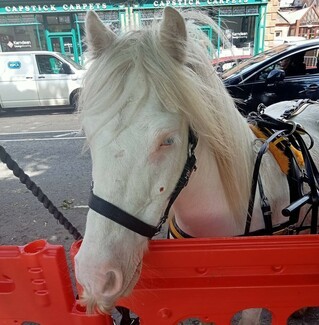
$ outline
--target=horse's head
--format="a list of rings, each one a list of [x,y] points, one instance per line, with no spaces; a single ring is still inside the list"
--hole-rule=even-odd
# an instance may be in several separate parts
[[[243,176],[234,163],[238,159],[244,161],[245,151],[241,149],[243,141],[239,135],[250,132],[238,123],[242,118],[235,108],[234,103],[212,65],[208,49],[212,45],[206,33],[198,28],[198,24],[214,26],[214,22],[205,15],[198,12],[184,12],[183,16],[174,9],[166,7],[162,22],[155,22],[152,26],[118,36],[105,26],[93,12],[87,13],[86,34],[88,48],[92,61],[86,74],[80,100],[83,125],[89,144],[92,158],[93,194],[90,201],[85,234],[79,253],[75,256],[76,277],[84,289],[84,299],[90,311],[96,306],[103,311],[109,311],[118,298],[130,292],[138,278],[143,254],[147,248],[148,238],[152,236],[176,193],[175,189],[181,177],[194,163],[194,133],[198,138],[198,171],[191,179],[187,189],[183,191],[174,206],[176,213],[180,212],[181,202],[187,202],[202,191],[202,181],[207,184],[206,173],[210,169],[210,181],[215,187],[206,195],[210,199],[212,191],[221,192],[220,179],[224,184],[228,202],[234,212],[247,208],[242,198]],[[238,179],[240,187],[233,183],[234,176]],[[223,206],[218,200],[216,206]]]
[[[186,31],[184,19],[175,9],[166,8],[163,20],[158,30],[134,31],[118,37],[108,28],[104,26],[95,13],[89,11],[86,22],[86,35],[89,52],[93,59],[87,74],[81,96],[83,125],[92,155],[93,194],[143,222],[156,227],[181,174],[188,154],[189,124],[187,118],[177,106],[186,105],[176,98],[183,98],[182,92],[192,90],[175,84],[189,68],[184,64],[186,41]],[[96,306],[103,311],[109,311],[118,297],[129,293],[138,279],[143,253],[147,248],[148,238],[112,221],[91,208],[88,213],[85,235],[79,252],[75,258],[76,276],[78,281],[84,288],[84,298],[89,310]],[[111,209],[106,212],[111,219],[119,212]]]

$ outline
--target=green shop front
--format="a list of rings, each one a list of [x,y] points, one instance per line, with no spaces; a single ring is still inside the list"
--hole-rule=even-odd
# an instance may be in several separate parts
[[[0,52],[36,50],[45,50],[61,52],[73,58],[76,62],[83,63],[85,59],[85,45],[83,41],[85,13],[89,10],[93,10],[97,12],[103,22],[111,28],[114,32],[119,33],[133,27],[150,24],[153,19],[160,19],[163,9],[167,6],[178,8],[194,8],[204,10],[224,29],[228,44],[232,45],[232,50],[225,46],[224,42],[215,35],[209,26],[202,26],[217,47],[217,56],[240,55],[251,55],[263,51],[266,19],[266,12],[267,0],[166,0],[144,1],[140,3],[136,2],[126,2],[122,4],[117,1],[112,3],[108,2],[63,1],[31,0],[0,0]]]

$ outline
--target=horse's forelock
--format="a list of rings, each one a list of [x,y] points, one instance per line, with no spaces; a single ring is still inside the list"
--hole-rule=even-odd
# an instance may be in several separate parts
[[[208,144],[215,156],[224,185],[225,192],[232,210],[240,215],[247,207],[243,206],[249,199],[250,153],[244,149],[243,141],[247,141],[249,132],[234,104],[232,99],[214,70],[206,46],[209,42],[208,38],[203,38],[203,33],[199,33],[196,25],[188,20],[187,25],[187,40],[185,46],[185,61],[183,65],[172,57],[162,46],[159,40],[160,24],[156,23],[139,31],[133,31],[118,37],[113,46],[93,62],[85,80],[85,88],[82,95],[82,104],[84,108],[84,115],[89,115],[95,112],[102,113],[107,109],[112,109],[116,113],[127,101],[129,91],[124,87],[127,74],[142,74],[146,80],[145,87],[153,89],[166,109],[182,114],[201,139]],[[206,24],[210,19],[198,13],[199,20],[204,19]],[[243,168],[238,169],[237,164],[238,160]],[[192,19],[196,17],[196,13],[192,12]]]

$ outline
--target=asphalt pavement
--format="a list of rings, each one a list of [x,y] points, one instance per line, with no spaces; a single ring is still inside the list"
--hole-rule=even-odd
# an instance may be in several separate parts
[[[0,144],[6,149],[8,153],[42,190],[59,210],[78,228],[80,232],[84,233],[88,196],[91,180],[91,162],[89,152],[84,150],[85,138],[81,131],[79,117],[71,111],[66,109],[56,110],[41,110],[16,111],[0,115]],[[0,245],[24,245],[31,241],[41,238],[45,239],[52,243],[63,244],[68,250],[73,240],[72,236],[61,226],[34,196],[2,162],[0,168],[0,190],[2,194],[0,198],[1,208],[0,212],[1,220]]]

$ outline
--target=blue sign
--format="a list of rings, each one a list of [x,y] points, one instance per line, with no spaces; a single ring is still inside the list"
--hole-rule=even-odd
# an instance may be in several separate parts
[[[8,64],[8,68],[11,69],[20,69],[21,67],[21,62],[19,61],[9,61]]]

